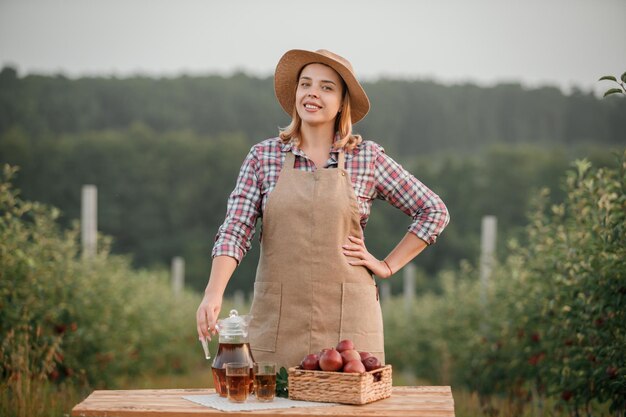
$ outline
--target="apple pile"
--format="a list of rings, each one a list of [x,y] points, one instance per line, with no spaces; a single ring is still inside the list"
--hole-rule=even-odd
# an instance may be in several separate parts
[[[380,360],[368,352],[360,352],[355,349],[354,343],[350,340],[346,339],[339,342],[336,347],[323,349],[317,354],[314,353],[306,355],[300,363],[301,368],[307,370],[316,370],[352,373],[361,373],[374,370],[382,367]]]

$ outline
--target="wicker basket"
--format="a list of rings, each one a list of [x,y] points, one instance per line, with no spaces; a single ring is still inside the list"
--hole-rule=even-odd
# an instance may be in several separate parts
[[[390,364],[379,369],[362,373],[354,373],[311,371],[293,367],[288,370],[288,381],[289,399],[300,400],[324,402],[332,402],[348,404],[364,404],[390,397],[392,386],[392,368]]]

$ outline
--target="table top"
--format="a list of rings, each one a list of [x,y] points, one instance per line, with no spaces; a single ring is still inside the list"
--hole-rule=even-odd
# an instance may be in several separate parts
[[[220,416],[249,417],[260,415],[276,415],[284,417],[294,416],[324,417],[335,416],[384,417],[424,417],[428,416],[439,417],[454,417],[454,403],[450,386],[433,386],[401,387],[393,387],[392,397],[364,405],[346,405],[233,412],[226,412],[196,404],[181,397],[189,395],[206,395],[216,393],[213,389],[120,390],[96,390],[83,401],[74,407],[71,413],[72,417],[189,417]]]

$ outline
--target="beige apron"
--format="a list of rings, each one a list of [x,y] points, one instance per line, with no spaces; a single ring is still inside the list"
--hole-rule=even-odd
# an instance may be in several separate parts
[[[263,219],[263,233],[261,243],[261,253],[254,288],[249,338],[255,361],[269,360],[287,368],[298,365],[306,354],[319,352],[323,348],[334,347],[340,340],[351,339],[358,350],[371,352],[384,363],[383,321],[375,282],[365,267],[350,265],[340,246],[349,243],[348,236],[361,236],[360,216],[357,202],[348,172],[344,169],[345,155],[340,151],[337,169],[319,169],[314,172],[307,172],[294,169],[295,155],[288,151],[276,186],[269,197]]]

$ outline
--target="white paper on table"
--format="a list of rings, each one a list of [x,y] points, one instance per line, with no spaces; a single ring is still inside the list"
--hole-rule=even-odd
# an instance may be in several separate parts
[[[328,403],[292,400],[285,398],[277,397],[271,402],[259,402],[253,395],[248,397],[247,403],[236,403],[230,402],[227,398],[219,396],[218,394],[212,394],[210,395],[197,395],[183,396],[182,398],[204,406],[218,409],[221,411],[246,411],[302,407],[336,406],[340,404],[332,403]]]

